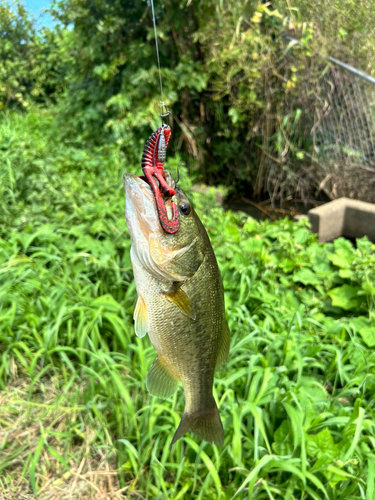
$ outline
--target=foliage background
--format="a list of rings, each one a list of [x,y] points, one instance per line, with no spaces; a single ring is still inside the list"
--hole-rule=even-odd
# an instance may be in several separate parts
[[[121,184],[124,157],[118,145],[82,149],[82,142],[62,138],[53,113],[4,114],[0,131],[2,156],[1,171],[0,307],[1,461],[0,486],[12,499],[24,494],[40,499],[71,498],[127,498],[286,498],[342,499],[373,498],[375,426],[374,410],[375,280],[375,245],[365,239],[358,240],[356,250],[348,240],[340,239],[333,244],[319,244],[302,221],[297,224],[288,220],[259,223],[242,213],[224,212],[215,200],[215,190],[202,195],[193,191],[185,169],[181,180],[210,234],[224,282],[228,320],[232,334],[230,362],[215,380],[215,392],[226,433],[225,446],[220,449],[186,436],[170,453],[169,446],[184,405],[181,390],[170,400],[161,401],[148,395],[143,381],[156,353],[147,340],[134,337],[132,318],[136,297],[129,256],[130,242],[123,214],[123,192]],[[180,158],[169,159],[173,171]]]
[[[173,152],[179,151],[195,176],[209,184],[225,184],[232,192],[282,201],[291,197],[307,200],[315,197],[327,173],[316,160],[314,129],[325,108],[330,77],[327,64],[327,52],[372,74],[374,55],[374,16],[371,1],[319,2],[309,3],[302,0],[265,2],[251,1],[177,1],[155,1],[164,88],[163,98],[173,112]],[[55,0],[51,11],[58,23],[53,31],[46,28],[38,31],[20,2],[15,0],[10,4],[4,3],[1,8],[2,44],[1,71],[3,83],[0,98],[1,105],[25,108],[31,103],[57,103],[57,117],[66,133],[95,143],[116,142],[134,163],[138,160],[145,136],[157,125],[160,95],[150,4],[145,0],[120,1]],[[354,190],[351,185],[335,191],[334,187],[326,187],[326,197],[347,195]],[[358,197],[369,197],[364,188],[369,180],[356,177]],[[286,43],[286,33],[302,41],[300,45]],[[339,183],[339,176],[334,168],[331,173]]]
[[[319,244],[302,221],[258,222],[241,213],[224,212],[217,202],[215,189],[193,190],[193,182],[225,183],[235,191],[260,194],[266,190],[276,199],[296,194],[313,195],[320,178],[306,159],[312,145],[309,136],[324,73],[326,46],[371,71],[373,11],[369,2],[356,2],[356,16],[351,16],[352,1],[307,4],[301,1],[275,3],[190,1],[156,3],[165,99],[173,111],[173,141],[168,165],[173,173],[179,165],[183,184],[210,234],[224,281],[228,319],[232,333],[231,360],[215,381],[215,391],[226,432],[225,447],[218,449],[187,436],[170,453],[169,444],[183,408],[182,391],[166,402],[148,396],[144,381],[155,354],[148,340],[134,337],[132,318],[136,297],[129,255],[130,242],[123,214],[122,172],[139,172],[139,158],[146,138],[157,125],[159,92],[150,9],[145,1],[68,0],[55,2],[52,10],[59,22],[55,29],[38,31],[20,2],[0,5],[0,101],[2,106],[0,129],[0,453],[0,498],[79,499],[100,498],[277,499],[373,499],[375,471],[374,366],[375,247],[364,238],[354,245],[340,238],[333,244]],[[301,39],[302,46],[285,44],[285,31]],[[359,31],[368,39],[368,46],[359,43]]]

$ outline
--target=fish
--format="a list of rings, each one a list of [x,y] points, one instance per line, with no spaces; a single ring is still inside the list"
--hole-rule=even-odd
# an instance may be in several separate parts
[[[172,439],[171,446],[188,432],[192,432],[203,440],[222,447],[224,440],[224,433],[217,405],[212,393],[215,370],[220,370],[229,358],[230,333],[225,314],[224,290],[216,258],[206,230],[185,193],[174,182],[169,172],[165,169],[164,174],[168,182],[175,190],[175,196],[163,199],[170,218],[172,214],[171,201],[179,208],[180,228],[172,235],[163,230],[159,220],[154,194],[145,180],[131,173],[124,174],[124,185],[126,197],[125,216],[131,239],[131,258],[138,297],[134,313],[134,329],[137,337],[143,337],[148,333],[151,343],[158,353],[147,375],[146,386],[150,394],[164,399],[173,396],[181,380],[185,396],[185,406],[180,423]]]

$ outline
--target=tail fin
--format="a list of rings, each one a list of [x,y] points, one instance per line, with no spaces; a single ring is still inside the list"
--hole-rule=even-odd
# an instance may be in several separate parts
[[[218,409],[215,402],[215,406],[211,409],[206,411],[199,411],[192,413],[183,413],[180,424],[176,431],[172,441],[171,446],[188,431],[192,432],[202,439],[210,443],[212,443],[218,446],[222,446],[224,442],[224,433]]]

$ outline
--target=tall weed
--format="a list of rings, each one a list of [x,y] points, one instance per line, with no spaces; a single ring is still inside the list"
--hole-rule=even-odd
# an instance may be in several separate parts
[[[140,166],[130,165],[117,146],[88,150],[62,136],[51,113],[37,112],[24,116],[4,115],[0,130],[1,165],[0,260],[0,398],[1,488],[46,498],[58,491],[73,492],[79,483],[80,498],[99,498],[100,483],[83,481],[79,472],[98,465],[98,455],[118,471],[112,492],[124,489],[129,498],[217,499],[248,498],[350,499],[371,498],[374,478],[375,400],[374,245],[365,239],[357,240],[356,248],[341,238],[333,244],[319,244],[303,222],[280,221],[259,223],[241,213],[224,212],[215,199],[215,192],[196,193],[184,174],[182,181],[212,239],[224,282],[228,321],[232,333],[230,361],[215,379],[215,391],[226,434],[224,446],[219,449],[186,435],[170,452],[169,445],[183,409],[182,390],[165,402],[147,395],[144,379],[156,353],[147,340],[134,337],[132,318],[136,296],[129,256],[130,242],[123,214],[124,198],[121,177],[124,171],[140,172]],[[17,437],[21,428],[28,434],[24,442]],[[170,165],[173,170],[178,159],[171,159]]]

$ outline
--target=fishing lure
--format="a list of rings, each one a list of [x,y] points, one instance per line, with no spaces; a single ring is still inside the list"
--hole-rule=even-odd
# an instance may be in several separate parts
[[[145,180],[148,182],[154,194],[160,222],[164,231],[170,234],[177,232],[180,226],[179,212],[173,199],[171,200],[172,212],[172,219],[168,218],[167,210],[165,204],[164,197],[174,197],[175,191],[166,181],[164,177],[164,163],[166,159],[166,149],[170,138],[171,132],[170,125],[162,124],[149,138],[145,146],[142,157],[142,168]]]

